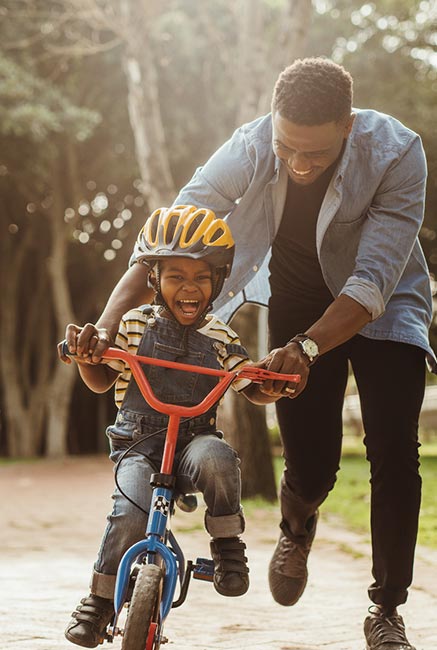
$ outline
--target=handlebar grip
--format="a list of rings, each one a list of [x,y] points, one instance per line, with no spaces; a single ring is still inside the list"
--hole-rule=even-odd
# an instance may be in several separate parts
[[[68,345],[66,340],[65,339],[60,343],[62,344],[62,348],[61,351],[63,355],[68,356],[75,356],[75,353],[71,353],[68,349]]]

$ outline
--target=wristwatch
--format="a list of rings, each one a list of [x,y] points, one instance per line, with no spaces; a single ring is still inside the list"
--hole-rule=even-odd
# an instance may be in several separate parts
[[[319,349],[317,343],[306,334],[296,334],[288,343],[294,342],[298,344],[302,352],[307,358],[309,361],[309,365],[312,365],[317,359],[319,355]]]

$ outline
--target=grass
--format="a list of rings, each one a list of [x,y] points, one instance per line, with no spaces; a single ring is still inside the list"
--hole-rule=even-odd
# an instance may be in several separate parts
[[[337,515],[344,521],[345,525],[357,531],[369,534],[370,529],[369,522],[370,489],[369,480],[369,467],[365,458],[361,438],[346,440],[343,450],[341,465],[336,484],[323,506],[323,511]],[[436,498],[437,490],[437,443],[426,443],[421,448],[422,502],[419,525],[418,543],[422,545],[437,549],[437,502]],[[278,477],[282,471],[282,458],[277,458],[275,462]]]

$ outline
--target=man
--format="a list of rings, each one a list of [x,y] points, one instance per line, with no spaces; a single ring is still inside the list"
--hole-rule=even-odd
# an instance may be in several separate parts
[[[277,393],[284,389],[292,398],[277,401],[277,412],[284,448],[285,470],[281,486],[281,533],[269,567],[269,585],[275,601],[287,607],[298,602],[307,582],[307,558],[315,535],[319,507],[333,487],[340,460],[342,429],[342,408],[350,361],[360,393],[367,453],[371,469],[371,518],[374,581],[367,592],[373,604],[363,626],[369,650],[415,650],[406,637],[403,621],[396,608],[405,601],[411,580],[420,504],[421,481],[418,470],[418,419],[424,392],[426,359],[436,364],[428,339],[431,310],[430,282],[418,235],[423,218],[426,166],[420,138],[394,118],[371,110],[352,110],[352,78],[342,67],[322,58],[297,60],[280,74],[273,93],[272,113],[238,129],[181,191],[175,203],[207,206],[228,220],[236,241],[236,258],[227,293],[214,307],[228,318],[244,300],[268,304],[271,351],[264,361],[271,370],[302,374],[300,385],[265,385],[265,391]],[[112,333],[121,313],[145,297],[143,285],[148,270],[135,263],[117,286],[98,325]],[[98,358],[107,343],[108,333],[99,329],[102,340],[90,342],[89,328],[78,343]],[[142,255],[138,243],[134,255]]]

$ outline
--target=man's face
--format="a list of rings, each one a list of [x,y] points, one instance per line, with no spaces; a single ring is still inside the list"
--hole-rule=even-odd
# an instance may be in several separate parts
[[[273,113],[273,148],[276,155],[285,166],[291,179],[296,183],[302,185],[308,185],[312,183],[336,160],[341,151],[344,141],[350,133],[355,115],[351,115],[349,119],[338,123],[330,122],[321,125],[309,126],[295,124],[284,118],[277,111]]]
[[[161,292],[166,304],[178,322],[182,325],[189,325],[195,322],[206,309],[210,301],[212,293],[212,273],[209,265],[206,261],[179,257],[160,260],[160,280]]]

